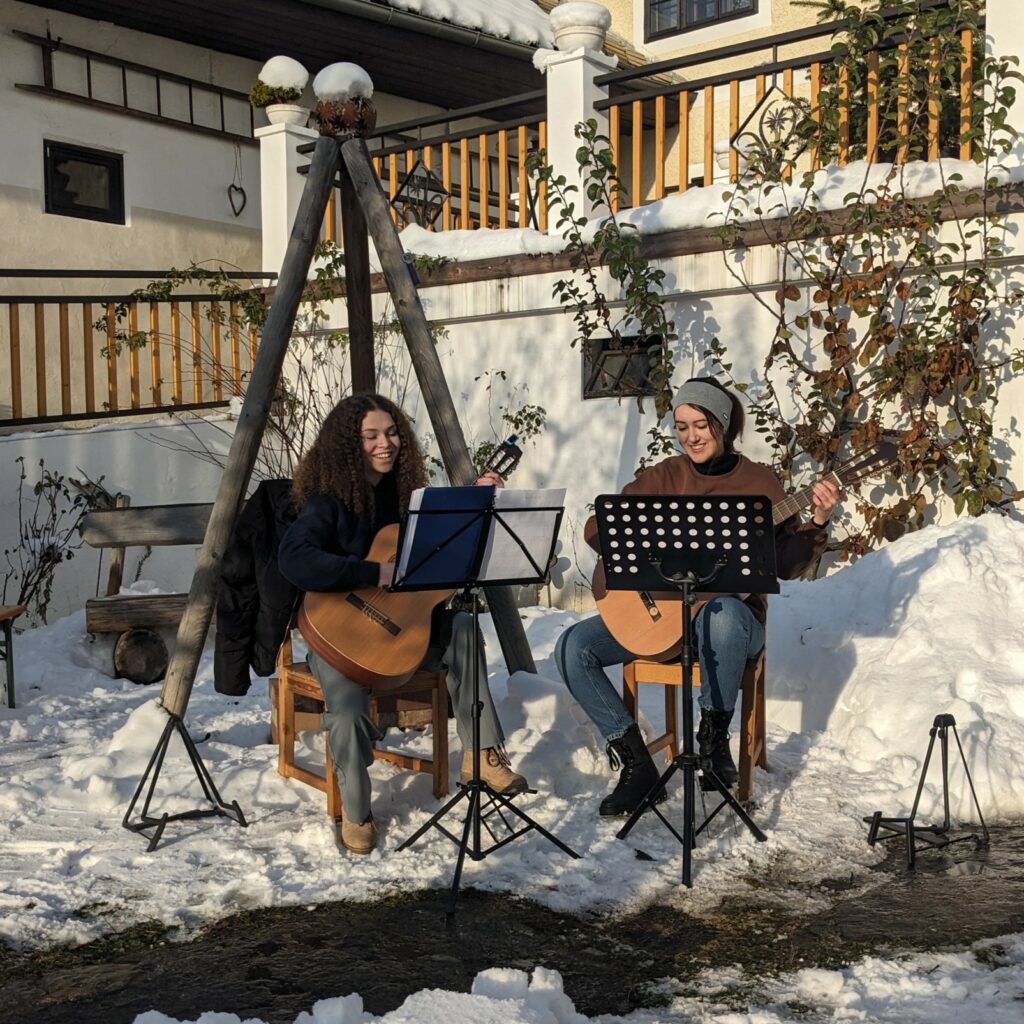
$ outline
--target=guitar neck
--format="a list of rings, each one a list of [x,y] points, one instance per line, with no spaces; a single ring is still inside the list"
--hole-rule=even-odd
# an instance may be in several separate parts
[[[773,525],[777,526],[788,519],[793,515],[811,506],[813,502],[813,483],[791,495],[787,495],[784,499],[773,506]],[[825,479],[830,479],[838,486],[842,487],[842,481],[839,475],[834,471],[825,475]]]

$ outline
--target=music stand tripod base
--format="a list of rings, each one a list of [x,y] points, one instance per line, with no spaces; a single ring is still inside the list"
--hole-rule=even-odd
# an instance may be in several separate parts
[[[941,849],[959,842],[974,841],[977,846],[988,846],[989,834],[983,818],[967,763],[956,728],[954,715],[944,714],[935,717],[929,732],[930,738],[910,816],[884,816],[880,810],[863,819],[869,826],[867,840],[869,845],[901,838],[905,839],[908,870],[915,867],[917,853],[934,849]],[[948,783],[949,766],[948,755],[948,731],[953,733],[981,828],[981,836],[973,832],[957,837],[950,836],[951,824]],[[939,737],[943,795],[944,816],[941,824],[922,825],[916,823],[917,813],[936,737]]]
[[[398,543],[399,557],[392,590],[457,589],[472,612],[472,779],[396,849],[403,852],[433,827],[457,845],[458,853],[446,909],[449,920],[454,914],[466,856],[477,862],[530,831],[535,831],[576,860],[580,855],[512,803],[509,797],[493,790],[480,776],[482,703],[480,699],[479,604],[480,584],[484,581],[504,584],[542,582],[554,545],[563,509],[541,502],[515,509],[516,516],[541,515],[541,525],[534,533],[535,550],[525,543],[495,505],[493,489],[473,488],[426,489],[421,506],[411,507],[402,523]],[[528,566],[514,572],[508,577],[493,581],[486,575],[488,552],[495,551],[495,532],[512,538],[522,552]],[[468,802],[460,836],[445,826],[444,819],[463,800]],[[498,838],[488,820],[497,814],[508,833]],[[483,846],[483,831],[493,840],[490,846]],[[435,491],[433,503],[426,498],[431,490]],[[506,813],[520,820],[511,822]]]
[[[679,592],[682,645],[683,747],[616,835],[625,838],[645,811],[651,809],[682,846],[682,884],[692,888],[692,854],[697,837],[724,806],[730,808],[760,843],[768,839],[706,762],[695,753],[692,698],[692,686],[696,652],[693,636],[692,607],[698,592],[749,593],[778,593],[779,587],[775,570],[774,533],[771,502],[763,495],[600,495],[594,503],[608,588],[650,593],[673,589]],[[656,804],[670,779],[682,770],[684,803],[682,835],[668,820]],[[723,799],[698,829],[695,820],[695,787],[698,768]]]
[[[146,852],[155,851],[168,822],[218,816],[229,818],[245,828],[248,824],[237,801],[227,804],[221,797],[180,716],[168,712],[168,720],[121,823],[128,830],[145,835],[147,829],[153,829]],[[150,806],[171,738],[175,732],[180,736],[206,798],[214,806],[173,813],[164,813],[158,817],[150,815]],[[149,786],[138,818],[132,821],[132,815],[149,778]]]

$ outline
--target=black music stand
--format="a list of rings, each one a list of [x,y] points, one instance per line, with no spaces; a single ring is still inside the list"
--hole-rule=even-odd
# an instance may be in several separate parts
[[[696,660],[692,626],[692,609],[697,593],[778,593],[779,586],[775,568],[774,529],[770,499],[759,495],[629,495],[598,495],[595,509],[608,588],[647,593],[675,589],[681,596],[683,747],[616,835],[625,839],[644,811],[651,809],[683,846],[682,882],[692,888],[691,856],[697,837],[725,806],[732,810],[759,842],[767,839],[707,762],[695,755],[692,698],[693,668]],[[656,805],[668,782],[680,768],[684,776],[684,819],[682,836]],[[723,799],[696,828],[694,789],[697,767]]]
[[[459,848],[446,913],[449,918],[454,914],[465,857],[478,861],[533,829],[575,859],[579,855],[500,793],[494,791],[480,779],[480,721],[482,705],[479,699],[479,613],[477,597],[482,586],[537,583],[544,581],[552,556],[563,511],[561,505],[544,504],[545,492],[498,491],[493,487],[476,486],[461,488],[427,488],[401,522],[397,549],[400,555],[391,591],[460,589],[473,611],[473,658],[472,779],[397,849],[404,851],[434,826]],[[469,801],[460,838],[443,825],[444,819],[463,800]],[[487,820],[497,814],[507,833],[499,839]],[[485,829],[493,843],[484,849],[481,840],[481,831]],[[523,822],[519,829],[504,815],[506,810]],[[515,497],[534,494],[540,501]],[[435,723],[435,728],[445,728],[444,723]]]

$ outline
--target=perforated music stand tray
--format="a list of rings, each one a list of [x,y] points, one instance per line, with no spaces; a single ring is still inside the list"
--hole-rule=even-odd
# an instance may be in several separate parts
[[[661,572],[693,572],[699,580],[707,576],[714,593],[778,593],[779,587],[776,572],[771,500],[761,495],[703,495],[682,496],[619,494],[597,496],[595,509],[608,590],[662,591],[679,585]]]
[[[775,563],[774,530],[771,501],[763,495],[627,495],[598,495],[595,510],[608,589],[656,592],[674,589],[680,594],[683,686],[683,748],[616,835],[623,839],[647,809],[652,810],[683,846],[682,882],[692,886],[691,855],[696,837],[723,807],[729,807],[760,842],[767,839],[707,763],[701,763],[694,751],[692,695],[693,669],[696,659],[692,630],[692,607],[699,592],[702,596],[779,592]],[[681,836],[656,805],[670,778],[679,770],[684,771],[684,824]],[[697,829],[695,825],[694,777],[698,767],[723,799]]]

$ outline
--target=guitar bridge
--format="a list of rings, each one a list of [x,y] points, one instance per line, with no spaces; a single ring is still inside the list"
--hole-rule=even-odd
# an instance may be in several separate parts
[[[398,636],[401,631],[400,627],[377,608],[354,593],[350,592],[346,596],[346,601],[354,606],[366,617],[380,625],[393,636]]]

